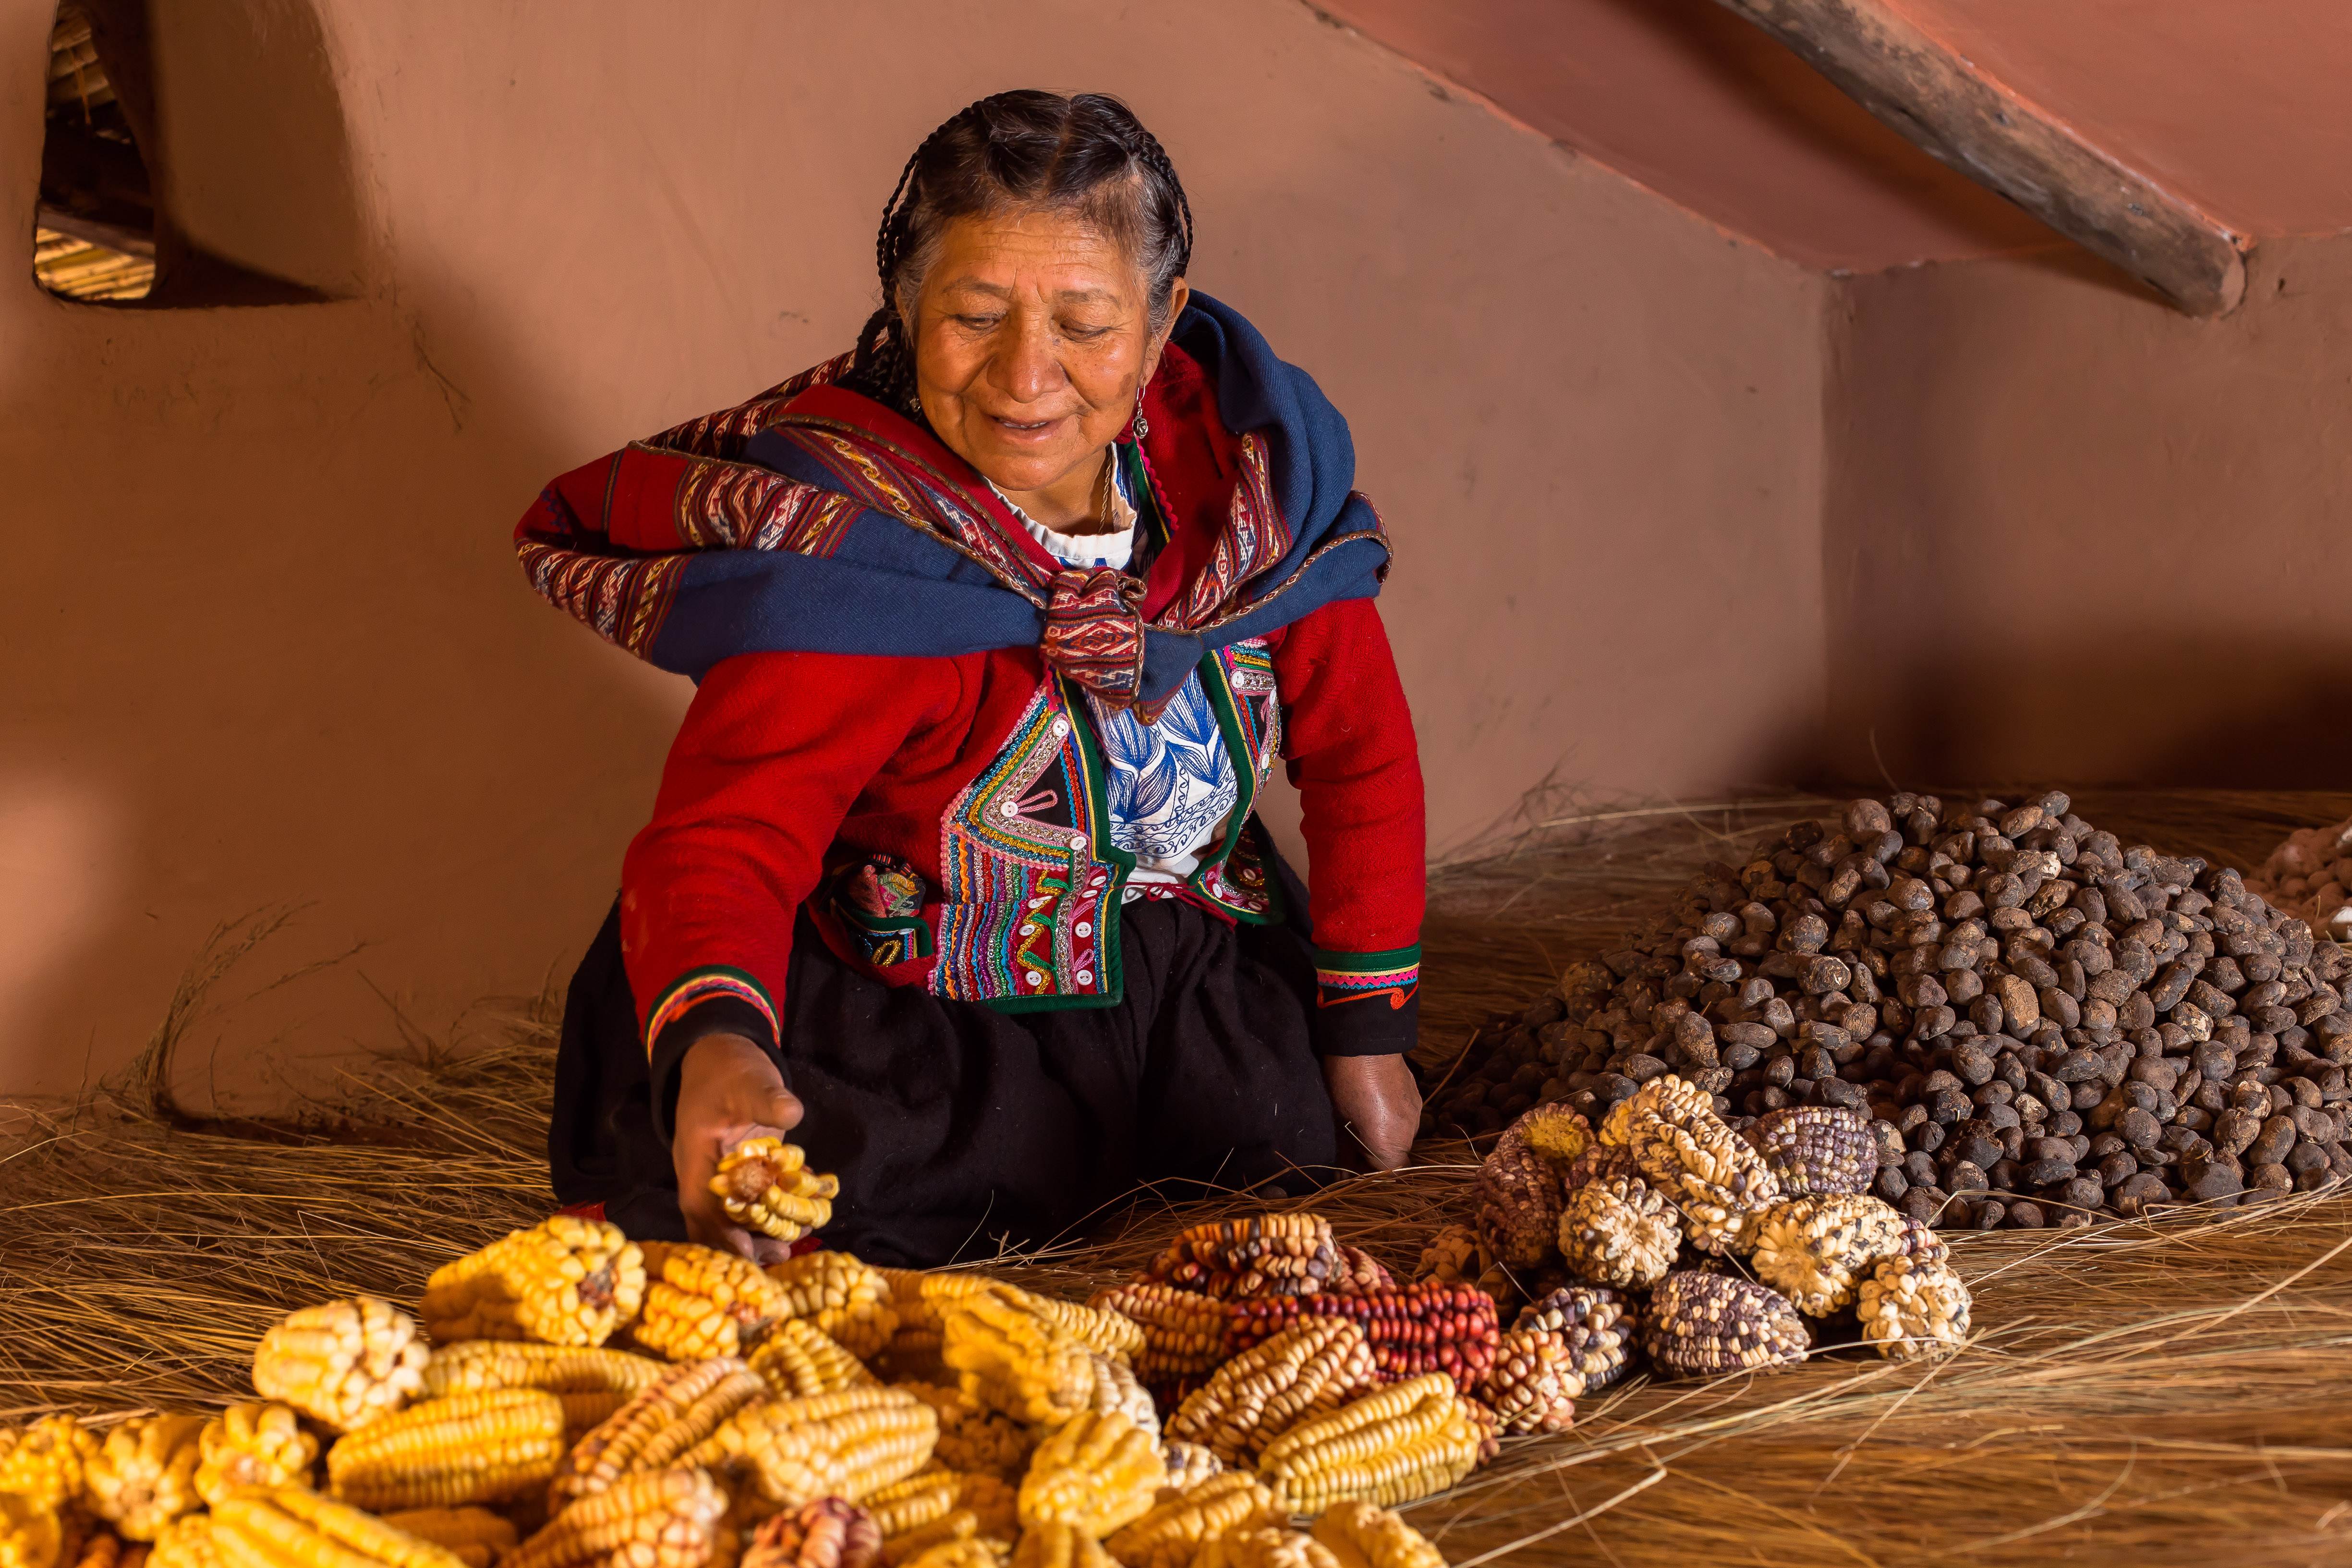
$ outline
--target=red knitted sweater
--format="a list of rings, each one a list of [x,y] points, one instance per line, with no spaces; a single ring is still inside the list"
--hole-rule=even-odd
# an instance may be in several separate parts
[[[670,752],[653,816],[625,859],[622,931],[626,967],[659,1084],[695,1038],[724,1029],[776,1043],[796,911],[805,905],[835,952],[883,980],[1013,1010],[1108,1005],[1119,998],[1118,908],[1130,859],[1113,845],[1086,703],[1028,647],[950,657],[755,652],[724,659],[706,674]],[[1364,598],[1330,603],[1271,634],[1214,650],[1199,666],[1242,788],[1229,827],[1182,895],[1235,920],[1309,923],[1320,982],[1318,1045],[1329,1055],[1402,1051],[1412,1047],[1425,864],[1423,791],[1411,719],[1375,603]],[[1239,465],[1205,376],[1173,353],[1151,389],[1148,456],[1168,538],[1151,572],[1145,614],[1172,596],[1213,552]],[[1250,806],[1278,759],[1302,795],[1311,910],[1284,910]],[[611,458],[556,481],[603,498]]]

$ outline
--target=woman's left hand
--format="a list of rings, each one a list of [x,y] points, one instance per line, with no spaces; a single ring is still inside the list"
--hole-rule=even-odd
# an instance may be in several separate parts
[[[712,1034],[688,1047],[682,1063],[672,1148],[681,1213],[692,1242],[744,1257],[763,1266],[786,1260],[791,1245],[766,1236],[755,1236],[729,1219],[720,1200],[709,1188],[721,1157],[748,1139],[763,1136],[785,1137],[802,1121],[803,1106],[789,1091],[771,1055],[751,1039],[739,1035]]]
[[[1393,1170],[1405,1163],[1418,1129],[1422,1102],[1415,1079],[1402,1054],[1323,1058],[1323,1072],[1340,1130],[1340,1158],[1360,1169]]]

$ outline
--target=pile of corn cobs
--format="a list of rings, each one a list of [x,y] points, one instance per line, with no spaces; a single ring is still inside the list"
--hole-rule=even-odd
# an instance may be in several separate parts
[[[1826,1342],[1857,1339],[1894,1360],[1941,1355],[1966,1340],[1971,1300],[1930,1228],[1865,1192],[1878,1167],[1867,1120],[1841,1107],[1781,1109],[1735,1132],[1703,1089],[1672,1074],[1652,1079],[1612,1111],[1597,1131],[1566,1105],[1537,1106],[1507,1129],[1480,1169],[1476,1228],[1451,1227],[1433,1242],[1424,1262],[1441,1276],[1481,1269],[1481,1284],[1497,1299],[1529,1298],[1511,1337],[1536,1331],[1560,1342],[1581,1387],[1598,1387],[1625,1374],[1637,1350],[1664,1375],[1709,1375],[1802,1361],[1816,1342],[1804,1320],[1818,1320]]]
[[[1188,1232],[1138,1281],[1096,1307],[1048,1300],[974,1273],[885,1270],[824,1250],[768,1268],[696,1245],[630,1242],[611,1224],[566,1215],[437,1269],[414,1316],[373,1297],[332,1301],[288,1316],[255,1349],[252,1402],[217,1415],[145,1415],[100,1432],[62,1415],[0,1436],[0,1563],[20,1568],[1444,1568],[1442,1556],[1390,1509],[1453,1486],[1492,1449],[1498,1426],[1530,1429],[1561,1412],[1521,1408],[1550,1384],[1517,1376],[1505,1421],[1468,1396],[1498,1374],[1493,1303],[1467,1287],[1396,1289],[1371,1259],[1336,1244],[1320,1218],[1284,1215]],[[803,1168],[798,1151],[764,1139],[730,1157],[713,1185],[738,1223],[788,1239],[826,1222],[834,1186]]]
[[[1759,845],[1744,865],[1710,863],[1653,927],[1563,976],[1557,994],[1483,1037],[1480,1061],[1435,1099],[1424,1131],[1488,1133],[1538,1102],[1560,1101],[1597,1121],[1652,1081],[1675,1072],[1705,1090],[1733,1126],[1791,1105],[1850,1109],[1873,1118],[1874,1190],[1913,1217],[1945,1226],[2062,1226],[2176,1202],[2232,1203],[2323,1186],[2352,1174],[2347,1065],[2352,1063],[2352,1010],[2343,1004],[2344,952],[2246,888],[2235,871],[2121,843],[2072,814],[2066,795],[2015,804],[1988,799],[1948,806],[1932,795],[1851,802],[1837,824],[1804,823]]]

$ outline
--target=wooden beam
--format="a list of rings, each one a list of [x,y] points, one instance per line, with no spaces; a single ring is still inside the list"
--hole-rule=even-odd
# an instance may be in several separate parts
[[[1781,41],[1868,110],[1938,160],[2022,206],[2056,230],[2141,279],[2186,313],[2201,317],[2227,313],[2243,296],[2248,240],[2113,156],[2088,144],[2055,118],[2025,100],[1945,44],[1929,37],[1885,0],[1717,0]]]
[[[45,204],[36,207],[36,226],[107,249],[151,261],[154,259],[155,246],[152,227],[126,227],[77,212],[52,207]]]

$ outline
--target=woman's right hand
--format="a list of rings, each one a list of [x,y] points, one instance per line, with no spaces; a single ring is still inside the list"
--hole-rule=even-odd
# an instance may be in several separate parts
[[[791,1244],[752,1233],[729,1220],[710,1184],[721,1157],[744,1141],[760,1136],[783,1137],[803,1120],[803,1107],[787,1089],[771,1056],[749,1037],[716,1033],[696,1041],[685,1053],[674,1120],[673,1155],[681,1210],[692,1242],[734,1253],[763,1265],[788,1258]]]

